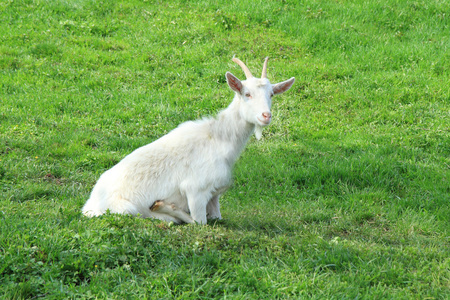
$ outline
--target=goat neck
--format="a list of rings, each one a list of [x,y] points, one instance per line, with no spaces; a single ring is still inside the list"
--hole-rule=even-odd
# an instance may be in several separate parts
[[[240,110],[240,99],[236,96],[230,105],[225,109],[221,111],[211,124],[211,132],[213,137],[218,141],[228,146],[229,151],[227,156],[229,161],[233,164],[237,159],[244,148],[255,129],[255,125],[246,121],[241,115]]]

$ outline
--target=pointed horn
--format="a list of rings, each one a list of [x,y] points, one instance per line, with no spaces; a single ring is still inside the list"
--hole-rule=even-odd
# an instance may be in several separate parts
[[[237,58],[233,57],[232,61],[233,61],[239,65],[241,67],[245,74],[247,79],[252,78],[253,76],[248,68],[242,61]]]
[[[266,57],[264,63],[263,67],[262,74],[261,78],[264,79],[262,78],[267,78],[267,64],[269,57]]]

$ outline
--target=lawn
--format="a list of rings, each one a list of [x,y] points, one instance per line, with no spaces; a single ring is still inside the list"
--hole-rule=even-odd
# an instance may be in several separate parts
[[[9,0],[0,2],[0,212],[0,299],[75,298],[98,299],[448,299],[450,295],[450,75],[450,2],[446,1],[361,1],[279,1],[177,1]],[[261,71],[264,58],[269,55],[268,77],[274,83],[296,76],[293,88],[273,101],[273,123],[264,130],[262,140],[251,139],[233,171],[234,184],[221,199],[222,220],[201,225],[175,225],[153,220],[110,214],[92,219],[82,216],[81,209],[99,176],[133,150],[160,137],[185,121],[214,115],[230,103],[233,96],[223,75],[228,71],[243,79],[243,71],[230,60],[235,55],[245,62],[255,75]]]

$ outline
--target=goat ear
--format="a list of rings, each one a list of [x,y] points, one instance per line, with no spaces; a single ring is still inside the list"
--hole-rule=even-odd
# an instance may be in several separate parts
[[[274,95],[283,93],[291,88],[295,80],[295,78],[293,77],[285,81],[275,84],[272,86],[273,90]]]
[[[227,82],[230,88],[236,92],[241,93],[243,86],[240,80],[230,72],[227,72],[226,75]]]

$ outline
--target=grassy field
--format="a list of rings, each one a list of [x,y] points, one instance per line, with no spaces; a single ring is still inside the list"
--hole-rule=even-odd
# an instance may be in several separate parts
[[[8,0],[0,2],[0,207],[0,298],[199,299],[448,299],[450,295],[450,2],[441,0],[419,1],[378,0],[300,1],[178,1]],[[183,121],[214,115],[232,101],[233,93],[226,85],[224,74],[228,70],[243,79],[242,70],[230,60],[235,54],[259,74],[265,56],[270,56],[268,75],[273,83],[296,76],[294,88],[274,100],[272,122],[259,142],[252,138],[234,170],[234,185],[221,199],[223,220],[205,226],[187,225],[177,226],[153,220],[111,215],[89,219],[79,213],[99,175],[131,151],[162,136]]]

